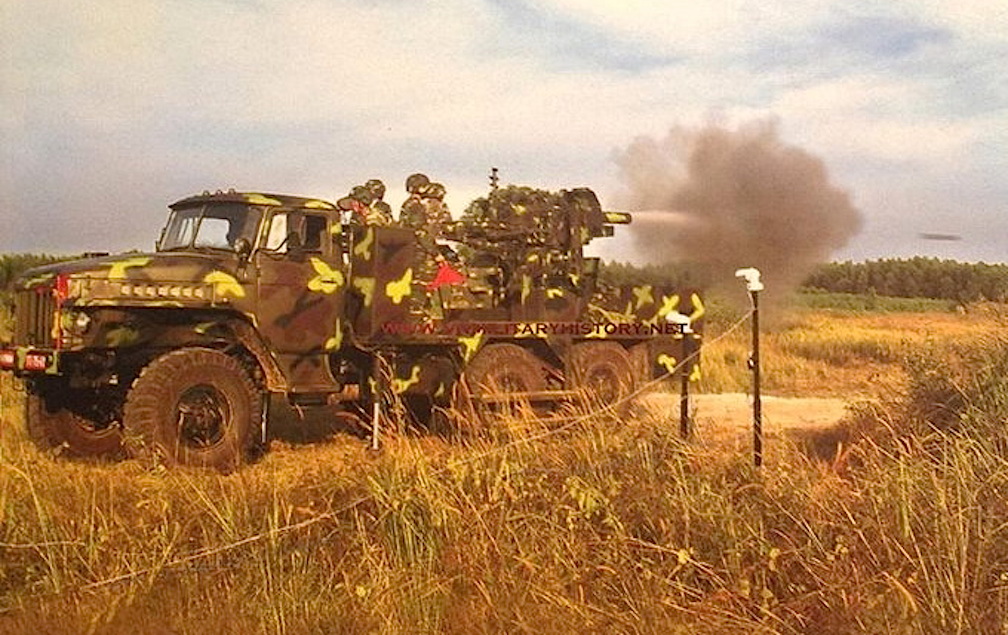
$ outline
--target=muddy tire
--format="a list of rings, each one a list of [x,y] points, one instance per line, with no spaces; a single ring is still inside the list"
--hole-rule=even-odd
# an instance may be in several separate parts
[[[124,455],[121,426],[107,415],[100,414],[100,395],[88,391],[72,390],[62,385],[34,389],[26,395],[25,414],[26,427],[30,438],[40,449],[57,451],[68,456],[116,459]]]
[[[485,395],[545,391],[547,384],[546,367],[542,361],[529,351],[517,345],[508,343],[488,344],[479,351],[465,370],[462,380],[465,384],[456,391],[456,398],[459,402],[460,409],[467,409],[472,417],[485,423],[494,418],[495,414],[508,407],[519,408],[521,404],[511,404],[507,406],[481,401],[480,397]],[[462,399],[469,403],[461,404]]]
[[[212,349],[189,348],[171,352],[156,359],[143,369],[127,396],[123,418],[126,448],[133,457],[159,460],[171,464],[213,467],[226,472],[234,469],[243,462],[254,448],[262,415],[263,401],[261,394],[240,362],[224,353]]]
[[[574,345],[569,360],[568,375],[572,387],[586,390],[589,399],[597,404],[617,407],[617,411],[623,413],[628,405],[625,401],[635,389],[635,378],[634,367],[629,354],[623,347],[614,342],[585,342]]]
[[[546,374],[543,362],[529,351],[517,345],[508,343],[488,344],[479,351],[464,371],[470,388],[476,395],[494,391],[505,392],[530,392],[546,390]]]

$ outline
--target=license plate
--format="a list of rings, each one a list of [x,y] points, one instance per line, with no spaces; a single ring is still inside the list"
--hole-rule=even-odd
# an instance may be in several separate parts
[[[25,370],[32,371],[45,371],[49,364],[48,356],[46,354],[34,353],[27,353],[25,360]]]

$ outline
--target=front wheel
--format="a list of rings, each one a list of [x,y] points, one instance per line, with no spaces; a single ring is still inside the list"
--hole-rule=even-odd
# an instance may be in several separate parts
[[[253,447],[263,408],[261,394],[240,362],[224,353],[212,349],[189,348],[171,352],[156,359],[144,369],[134,383],[127,397],[123,417],[127,448],[133,456],[159,459],[185,465],[214,467],[227,472],[240,465]]]
[[[94,391],[71,389],[63,383],[39,383],[31,386],[26,397],[25,420],[28,433],[33,442],[42,450],[57,449],[67,455],[77,457],[120,458],[122,454],[122,435],[118,420],[118,410],[122,403],[121,396]]]

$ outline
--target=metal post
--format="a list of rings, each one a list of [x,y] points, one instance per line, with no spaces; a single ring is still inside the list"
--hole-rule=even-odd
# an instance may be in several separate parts
[[[384,360],[381,353],[375,353],[370,384],[370,389],[372,401],[371,446],[371,450],[378,451],[380,444],[380,433],[382,413],[381,402],[384,396],[385,386],[384,377],[385,373]]]
[[[682,439],[688,439],[691,435],[691,422],[689,414],[690,403],[689,390],[689,373],[685,367],[681,370],[680,399],[680,431]]]
[[[371,442],[371,450],[379,450],[380,436],[381,408],[380,407],[380,393],[376,393],[373,397],[372,429]]]
[[[736,276],[745,280],[752,303],[751,321],[752,329],[752,352],[749,362],[753,377],[753,454],[754,464],[757,468],[761,466],[763,457],[762,442],[762,414],[760,368],[759,345],[759,292],[765,288],[760,279],[761,274],[759,270],[754,268],[746,268],[735,271]]]
[[[759,345],[759,291],[753,289],[750,293],[752,300],[752,314],[751,318],[752,328],[752,344],[753,348],[751,359],[753,378],[753,441],[754,465],[759,468],[762,464],[762,422],[761,389]]]
[[[691,339],[692,331],[689,317],[673,310],[665,318],[667,322],[678,325],[679,332],[676,337],[682,339],[682,361],[676,368],[680,374],[680,434],[682,439],[688,439],[692,433],[692,422],[690,418],[690,398],[689,389],[691,365],[690,361],[696,349],[692,345],[693,340]],[[693,364],[698,363],[694,359]]]

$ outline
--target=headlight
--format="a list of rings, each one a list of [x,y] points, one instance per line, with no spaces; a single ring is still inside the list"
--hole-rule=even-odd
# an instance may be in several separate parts
[[[92,318],[87,313],[81,312],[75,316],[73,323],[75,328],[78,333],[84,333],[88,328],[92,320]]]
[[[72,311],[63,314],[61,321],[63,330],[72,336],[79,336],[84,334],[90,326],[92,319],[90,315],[84,312],[76,311]]]

